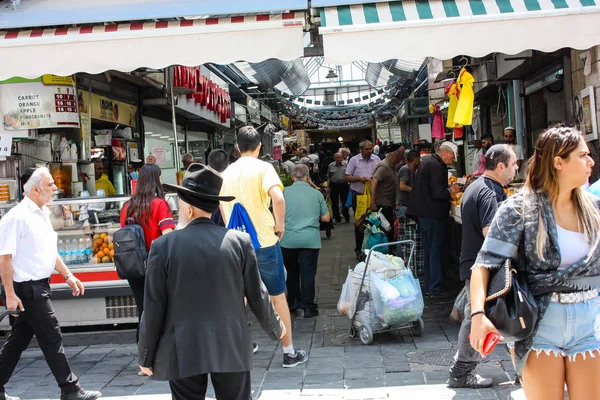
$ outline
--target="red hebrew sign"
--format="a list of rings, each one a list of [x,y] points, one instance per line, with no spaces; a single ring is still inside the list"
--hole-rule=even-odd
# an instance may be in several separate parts
[[[205,107],[209,110],[216,113],[220,116],[221,123],[224,123],[231,118],[231,99],[228,92],[201,74],[200,67],[194,67],[176,66],[174,76],[174,87],[179,88],[193,89],[193,93],[187,94],[188,99],[194,99],[195,103]]]

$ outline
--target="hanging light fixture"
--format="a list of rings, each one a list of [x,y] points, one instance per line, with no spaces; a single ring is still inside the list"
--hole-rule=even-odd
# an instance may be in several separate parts
[[[329,71],[326,77],[328,79],[332,80],[337,78],[338,76],[336,72],[332,69],[329,69]]]

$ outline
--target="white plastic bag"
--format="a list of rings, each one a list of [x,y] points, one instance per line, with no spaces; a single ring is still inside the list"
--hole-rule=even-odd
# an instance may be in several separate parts
[[[338,312],[342,315],[346,315],[350,319],[352,318],[356,310],[356,306],[358,294],[353,285],[352,280],[351,272],[350,270],[346,280],[343,286],[337,306]]]

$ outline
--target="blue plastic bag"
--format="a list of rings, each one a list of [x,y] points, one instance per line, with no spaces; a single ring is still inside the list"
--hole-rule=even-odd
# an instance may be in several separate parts
[[[227,228],[247,233],[250,237],[252,241],[253,246],[255,250],[261,248],[261,246],[258,239],[258,235],[255,229],[247,211],[243,205],[239,203],[235,203],[228,223]]]

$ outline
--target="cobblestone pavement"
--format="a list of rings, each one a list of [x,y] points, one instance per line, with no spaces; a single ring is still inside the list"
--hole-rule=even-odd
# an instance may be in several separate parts
[[[483,390],[446,388],[447,371],[456,349],[458,326],[448,319],[453,300],[453,296],[433,302],[426,301],[424,316],[425,330],[422,337],[414,337],[407,331],[386,332],[376,336],[373,346],[363,346],[358,339],[351,339],[348,334],[350,324],[347,318],[337,315],[336,305],[348,268],[356,263],[353,252],[353,235],[352,224],[336,225],[332,239],[323,241],[317,280],[317,294],[321,315],[315,319],[296,318],[294,328],[294,346],[308,350],[311,358],[307,364],[291,369],[282,368],[282,347],[267,338],[251,315],[252,327],[259,350],[255,356],[252,383],[254,398],[263,400],[316,399],[332,400],[337,399],[502,399],[520,398],[518,388],[513,383],[514,374],[508,353],[502,345],[478,368],[480,374],[494,378],[494,387]],[[71,346],[66,348],[72,367],[85,388],[102,391],[105,398],[162,400],[170,398],[168,384],[137,376],[137,350],[134,344],[103,344],[88,346]],[[31,348],[24,353],[18,367],[6,388],[8,393],[26,399],[57,399],[59,391],[39,349]],[[214,395],[209,388],[209,397]]]

